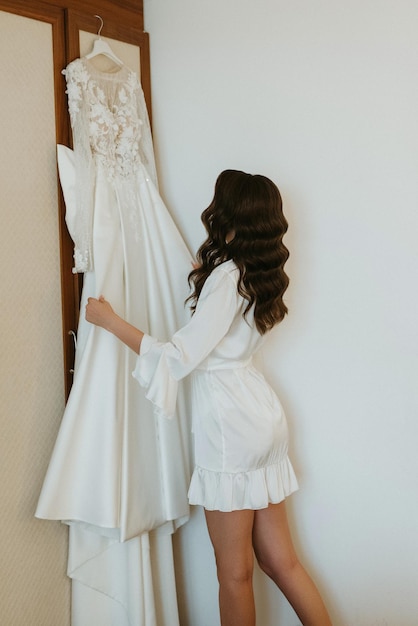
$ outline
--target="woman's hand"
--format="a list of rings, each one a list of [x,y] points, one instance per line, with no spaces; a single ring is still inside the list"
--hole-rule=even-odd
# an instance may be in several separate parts
[[[110,330],[112,323],[116,316],[109,302],[108,303],[102,295],[98,299],[90,297],[87,302],[86,309],[86,320],[91,323],[107,330]]]
[[[93,298],[88,298],[86,309],[86,320],[91,323],[100,327],[110,332],[138,354],[139,354],[142,340],[144,333],[127,322],[117,315],[102,295],[99,299]]]

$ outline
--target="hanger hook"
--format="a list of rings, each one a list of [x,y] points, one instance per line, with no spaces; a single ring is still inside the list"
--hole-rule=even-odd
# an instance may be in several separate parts
[[[93,16],[99,19],[101,23],[98,32],[98,36],[100,39],[102,29],[104,24],[103,20],[100,15],[95,15]]]

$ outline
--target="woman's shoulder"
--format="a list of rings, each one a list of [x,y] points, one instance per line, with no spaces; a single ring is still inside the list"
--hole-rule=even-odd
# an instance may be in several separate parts
[[[239,271],[238,267],[232,259],[228,259],[230,260],[225,261],[220,264],[212,271],[211,275],[228,275],[236,281]]]
[[[236,291],[239,274],[238,269],[233,260],[228,260],[216,266],[212,271],[206,280],[201,294],[200,299],[215,291],[222,290],[225,292]]]

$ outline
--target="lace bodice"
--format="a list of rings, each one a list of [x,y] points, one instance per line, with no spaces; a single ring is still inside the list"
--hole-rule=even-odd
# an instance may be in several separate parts
[[[110,183],[118,185],[118,181],[132,181],[143,165],[149,176],[157,187],[157,179],[149,120],[142,89],[137,75],[125,65],[114,72],[103,72],[96,69],[91,61],[86,59],[76,59],[63,70],[67,84],[68,105],[72,129],[76,168],[76,189],[78,205],[77,231],[75,237],[75,271],[83,272],[92,269],[93,265],[91,243],[93,216],[93,203],[95,176],[99,165],[103,168]]]
[[[88,133],[91,152],[105,167],[111,179],[117,176],[128,177],[136,170],[141,159],[140,149],[143,121],[138,112],[137,93],[140,87],[136,74],[124,66],[115,73],[105,73],[95,70],[86,60],[78,59],[65,70],[69,108],[72,126],[76,127],[80,114],[85,115],[88,126]]]

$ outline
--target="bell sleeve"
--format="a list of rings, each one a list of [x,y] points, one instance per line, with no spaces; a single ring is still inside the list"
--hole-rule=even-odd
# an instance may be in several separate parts
[[[154,414],[172,419],[175,412],[178,387],[178,382],[196,368],[213,350],[227,333],[235,317],[240,311],[240,296],[238,295],[235,275],[225,271],[220,267],[214,270],[206,281],[199,298],[195,312],[189,323],[177,332],[169,342],[164,343],[148,335],[144,335],[133,375],[146,390],[146,396],[154,405]]]

